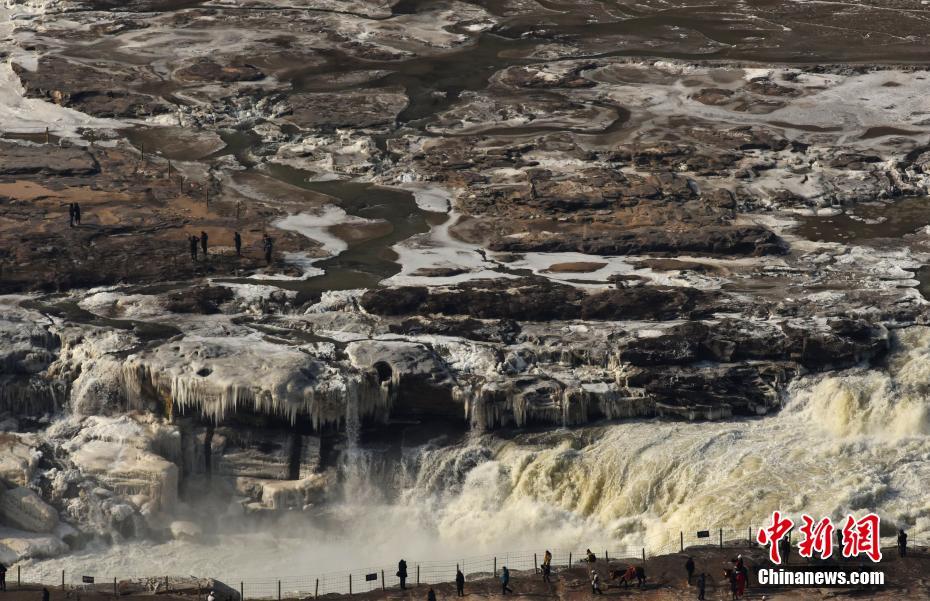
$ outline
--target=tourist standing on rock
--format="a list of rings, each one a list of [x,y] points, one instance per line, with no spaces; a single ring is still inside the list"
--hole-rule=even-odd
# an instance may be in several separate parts
[[[216,597],[214,591],[211,590],[208,595],[206,601],[216,601]]]
[[[586,558],[589,563],[596,563],[596,557],[594,553],[589,549],[587,549],[586,552]]]
[[[689,556],[685,564],[685,568],[687,573],[687,579],[688,585],[691,585],[693,576],[695,569],[695,564],[692,557]]]
[[[70,203],[68,204],[69,210],[69,227],[74,227],[75,212],[74,207],[74,203]]]
[[[510,573],[507,567],[505,565],[502,569],[500,580],[502,585],[502,594],[505,595],[508,593],[513,593],[513,590],[509,588],[510,577]]]
[[[460,597],[464,597],[464,590],[465,578],[463,573],[458,567],[455,579],[457,594]]]
[[[899,532],[897,538],[898,548],[900,557],[903,558],[906,556],[907,546],[907,534],[903,529],[899,529]]]
[[[262,243],[266,261],[267,265],[271,265],[272,261],[273,247],[273,241],[272,239],[266,232],[263,236],[263,241]]]
[[[2,563],[0,563],[0,591],[6,591],[6,574],[7,570],[6,566]]]
[[[430,587],[427,594],[427,601],[436,601],[436,595],[434,589]]]
[[[551,563],[543,563],[542,568],[543,582],[551,583],[550,575],[551,575]]]
[[[697,589],[698,595],[697,597],[698,601],[705,601],[706,577],[705,573],[702,572],[697,579]]]
[[[551,552],[547,549],[544,554],[543,565],[546,566],[551,566],[552,556]]]
[[[203,254],[206,259],[208,252],[208,236],[205,231],[201,231],[200,242]]]
[[[198,248],[199,239],[195,235],[191,235],[189,238],[190,252],[192,260],[195,261],[197,260]]]
[[[405,591],[406,587],[407,569],[407,564],[405,560],[401,559],[398,564],[398,570],[396,574],[400,581],[400,588]]]
[[[73,219],[74,219],[74,225],[81,226],[81,210],[78,202],[73,203],[74,215]]]
[[[599,575],[595,569],[591,569],[591,580],[592,594],[602,594],[600,587]]]
[[[242,240],[239,232],[237,230],[234,234],[234,241],[235,251],[237,256],[241,256],[241,252]]]

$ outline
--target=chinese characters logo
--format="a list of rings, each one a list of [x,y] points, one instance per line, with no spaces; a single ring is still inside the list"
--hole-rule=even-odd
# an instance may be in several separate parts
[[[864,555],[876,563],[882,560],[879,537],[880,518],[873,512],[857,520],[851,515],[847,516],[839,530],[828,517],[817,521],[807,515],[802,515],[800,528],[801,540],[798,545],[799,555],[805,558],[811,558],[817,555],[823,560],[833,556],[835,544],[839,548],[844,558],[852,558]],[[775,510],[772,515],[771,524],[759,530],[757,536],[757,543],[769,547],[769,559],[776,564],[781,564],[786,551],[787,537],[795,525],[794,521]]]

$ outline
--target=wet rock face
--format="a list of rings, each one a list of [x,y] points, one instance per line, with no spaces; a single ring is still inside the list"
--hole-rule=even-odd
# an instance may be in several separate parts
[[[202,59],[189,66],[176,71],[175,76],[185,80],[220,82],[237,82],[256,81],[264,78],[265,74],[258,68],[248,64],[235,64],[223,65],[208,59]]]
[[[716,294],[690,289],[641,287],[587,294],[572,286],[556,284],[542,277],[518,280],[494,280],[474,282],[447,289],[399,288],[367,291],[361,298],[361,305],[366,311],[380,315],[421,315],[464,316],[485,320],[549,321],[579,319],[612,321],[628,319],[673,319],[679,316],[711,311]]]
[[[114,69],[112,64],[102,64],[97,67],[56,57],[45,56],[39,60],[38,68],[33,71],[14,64],[14,68],[28,94],[98,117],[144,117],[172,112],[173,108],[171,104],[158,96],[141,92],[141,88],[147,84],[156,86],[161,80],[147,68],[131,67]]]
[[[81,148],[69,147],[48,146],[36,144],[24,144],[4,141],[0,141],[0,151],[4,159],[0,164],[0,175],[7,176],[40,175],[45,176],[89,176],[99,172],[99,166],[91,154]],[[0,196],[0,202],[4,201]]]
[[[220,312],[219,306],[233,298],[233,292],[228,288],[220,286],[202,286],[169,293],[165,303],[165,308],[173,313],[210,314],[215,314]]]
[[[305,129],[314,129],[319,128],[325,131],[346,127],[361,128],[382,128],[393,125],[397,116],[407,103],[407,98],[401,89],[364,89],[341,93],[317,93],[293,94],[288,97],[287,102],[288,109],[284,119],[288,122]]]
[[[59,517],[57,511],[45,502],[33,491],[24,487],[17,487],[0,492],[0,523],[7,526],[30,532],[47,533],[54,531],[59,522]]]

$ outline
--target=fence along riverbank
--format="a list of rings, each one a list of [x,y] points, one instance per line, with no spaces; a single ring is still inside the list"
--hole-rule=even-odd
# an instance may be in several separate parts
[[[234,575],[212,578],[86,574],[72,574],[62,571],[60,580],[51,582],[29,577],[29,567],[15,564],[8,569],[7,580],[8,587],[36,584],[64,589],[86,590],[117,595],[124,594],[127,588],[145,587],[154,592],[170,592],[174,586],[189,591],[201,584],[205,590],[215,582],[223,583],[229,589],[217,593],[218,601],[241,600],[313,598],[332,594],[347,595],[400,586],[395,564],[299,576],[240,579]],[[538,571],[545,549],[535,551],[509,552],[444,560],[426,561],[408,560],[408,585],[435,584],[454,581],[457,570],[461,569],[468,581],[477,581],[499,577],[501,568],[506,566],[515,576]],[[757,545],[755,538],[758,527],[748,526],[743,528],[721,528],[692,532],[677,532],[666,540],[679,539],[663,545],[604,548],[590,547],[599,559],[626,564],[645,565],[651,557],[683,552],[687,549],[702,546],[725,548],[745,548]],[[586,561],[585,550],[550,549],[554,571]],[[895,537],[881,537],[882,547],[895,547]],[[909,547],[930,546],[930,541],[909,540]],[[404,558],[403,549],[398,548],[397,560]]]

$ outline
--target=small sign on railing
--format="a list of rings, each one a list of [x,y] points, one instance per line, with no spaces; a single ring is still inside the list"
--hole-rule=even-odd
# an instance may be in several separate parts
[[[94,584],[95,580],[95,577],[91,576],[82,576],[82,583],[85,584]]]
[[[370,574],[366,574],[365,579],[367,581],[376,581],[378,577],[378,573],[368,573]]]
[[[701,531],[696,532],[697,538],[709,538],[710,536],[710,531],[706,530]]]

